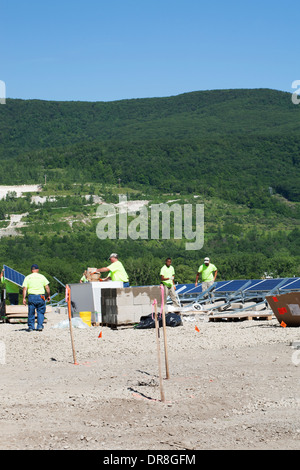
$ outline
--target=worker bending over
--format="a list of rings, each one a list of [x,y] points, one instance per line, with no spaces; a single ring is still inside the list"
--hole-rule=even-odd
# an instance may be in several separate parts
[[[118,259],[118,254],[116,253],[112,253],[109,258],[111,262],[111,264],[107,267],[103,267],[98,269],[97,268],[95,272],[108,272],[108,276],[105,278],[101,280],[105,281],[111,280],[114,281],[119,281],[123,282],[123,287],[129,287],[129,278],[127,273],[123,265]]]

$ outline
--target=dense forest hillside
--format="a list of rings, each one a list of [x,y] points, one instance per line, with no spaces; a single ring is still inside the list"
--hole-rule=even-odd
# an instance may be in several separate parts
[[[55,102],[35,100],[8,100],[0,108],[0,185],[43,184],[39,197],[44,198],[42,203],[37,202],[37,194],[30,194],[21,198],[12,193],[0,202],[0,261],[26,273],[32,262],[38,262],[57,290],[61,287],[50,276],[56,276],[64,282],[77,282],[86,267],[106,265],[109,252],[118,251],[126,265],[133,284],[158,283],[159,269],[166,256],[172,256],[178,282],[192,282],[202,257],[209,255],[218,267],[219,279],[246,278],[260,278],[266,273],[276,276],[300,276],[300,131],[300,107],[292,103],[291,94],[267,89],[251,90],[219,90],[188,93],[173,97],[127,100],[112,102]],[[152,203],[191,204],[203,203],[205,208],[204,247],[197,251],[185,251],[185,240],[130,240],[100,240],[96,235],[97,220],[96,213],[99,199],[117,205],[120,193],[126,195],[129,201],[145,200],[150,208]],[[13,232],[12,214],[18,214],[23,224]]]
[[[268,89],[251,90],[224,90],[194,92],[172,97],[128,100],[112,102],[61,102],[8,100],[6,105],[0,107],[0,127],[1,131],[0,152],[2,171],[0,177],[0,184],[32,183],[43,182],[45,172],[49,180],[71,182],[99,181],[112,184],[121,179],[123,183],[132,187],[147,185],[162,191],[189,192],[202,191],[209,195],[216,195],[242,203],[250,199],[255,203],[254,193],[259,193],[256,203],[262,205],[261,196],[267,197],[268,187],[292,201],[300,201],[299,177],[300,163],[300,107],[292,103],[290,94]]]

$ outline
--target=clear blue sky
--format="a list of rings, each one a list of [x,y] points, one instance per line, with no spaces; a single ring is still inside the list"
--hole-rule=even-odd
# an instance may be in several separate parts
[[[190,91],[231,88],[269,88],[293,92],[291,85],[294,80],[300,80],[299,53],[300,19],[296,1],[245,0],[27,0],[0,0],[1,23],[0,28],[1,52],[0,57],[0,79],[6,83],[7,97],[13,98],[54,100],[109,101],[133,98],[169,96]]]

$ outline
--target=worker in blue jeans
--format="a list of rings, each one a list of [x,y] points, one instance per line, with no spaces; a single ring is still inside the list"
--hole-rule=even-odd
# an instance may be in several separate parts
[[[43,329],[44,316],[46,309],[45,289],[47,293],[47,300],[50,300],[50,293],[49,282],[44,275],[39,273],[39,267],[35,264],[31,266],[31,274],[25,277],[22,287],[23,287],[23,303],[26,307],[26,295],[28,292],[28,331],[33,331],[35,328],[35,310],[37,314],[37,331],[42,331]]]
[[[37,330],[40,331],[43,329],[44,315],[45,315],[46,307],[45,297],[40,295],[29,294],[28,297],[28,330],[34,330],[35,328],[35,310],[37,314]]]

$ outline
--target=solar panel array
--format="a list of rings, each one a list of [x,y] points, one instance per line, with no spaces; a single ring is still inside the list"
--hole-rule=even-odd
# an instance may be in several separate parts
[[[17,271],[5,265],[3,266],[4,272],[4,278],[21,287],[25,278],[25,276]]]
[[[221,281],[217,282],[214,290],[214,294],[231,293],[237,292],[239,290],[245,293],[262,292],[270,292],[278,286],[278,290],[285,292],[300,290],[300,278],[294,278],[281,278],[269,279],[239,280]],[[196,288],[194,284],[179,284],[175,286],[179,296],[183,296],[186,294],[192,294],[199,295],[202,291],[201,282]]]

